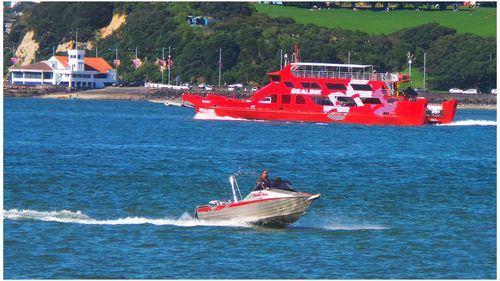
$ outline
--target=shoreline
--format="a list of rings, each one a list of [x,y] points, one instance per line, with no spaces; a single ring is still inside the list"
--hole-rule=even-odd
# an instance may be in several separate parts
[[[62,91],[47,92],[46,89],[21,88],[21,92],[17,87],[15,92],[4,87],[4,96],[15,97],[21,97],[49,99],[71,99],[94,100],[116,100],[139,101],[145,101],[169,104],[177,104],[181,103],[181,97],[184,91],[163,89],[161,90],[151,88],[139,87],[107,87],[102,89],[98,89],[72,92]],[[457,109],[497,110],[496,96],[487,94],[477,95],[461,95],[439,94],[422,95],[429,99],[429,104],[438,104],[447,99],[454,98],[458,101]],[[218,92],[224,95],[231,96],[238,98],[244,98],[249,96],[251,92],[231,92],[222,90]],[[199,91],[193,90],[192,92],[202,95],[207,95],[207,91]]]

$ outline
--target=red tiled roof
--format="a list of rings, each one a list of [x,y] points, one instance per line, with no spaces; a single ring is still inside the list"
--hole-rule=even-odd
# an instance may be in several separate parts
[[[62,63],[64,67],[68,67],[69,66],[67,62],[68,61],[68,57],[66,56],[54,56],[58,61]]]
[[[106,73],[110,70],[113,69],[103,58],[97,57],[99,58],[93,57],[85,57],[84,60],[85,66],[85,70],[88,71],[97,71],[100,73]],[[64,68],[69,66],[68,61],[68,57],[66,56],[55,56],[56,59],[63,64]]]
[[[101,73],[107,73],[108,71],[113,69],[103,58],[99,57],[88,57],[84,58],[85,65],[87,71],[87,66],[96,70]]]
[[[43,62],[39,62],[37,63],[36,63],[19,67],[15,68],[17,69],[32,70],[37,70],[49,72],[52,72],[52,68],[50,66]]]

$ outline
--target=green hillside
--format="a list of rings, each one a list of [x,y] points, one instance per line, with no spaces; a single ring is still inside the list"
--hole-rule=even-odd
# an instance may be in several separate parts
[[[439,23],[440,25],[456,29],[458,33],[470,33],[482,36],[496,37],[496,8],[462,9],[456,13],[451,10],[440,11],[440,10],[421,11],[409,10],[393,10],[389,12],[368,10],[355,10],[345,8],[313,10],[287,6],[259,4],[255,4],[257,11],[268,15],[273,18],[278,17],[289,17],[293,19],[298,23],[307,24],[313,24],[330,28],[339,28],[356,31],[357,30],[370,33],[381,34],[388,34],[407,27],[411,27],[433,22]]]
[[[117,68],[119,80],[162,82],[159,60],[170,47],[174,66],[171,70],[171,81],[177,84],[184,82],[219,84],[219,66],[221,66],[221,83],[265,84],[269,78],[265,74],[279,67],[281,53],[291,55],[296,42],[300,47],[301,60],[305,62],[356,63],[375,65],[381,71],[395,72],[407,68],[407,53],[414,55],[412,67],[414,85],[420,85],[422,79],[418,77],[418,72],[423,70],[423,55],[427,54],[427,89],[447,89],[451,87],[490,89],[496,84],[496,40],[494,36],[482,36],[457,30],[437,23],[420,24],[405,15],[434,15],[432,19],[438,19],[442,16],[467,18],[493,10],[485,7],[472,11],[472,16],[468,12],[399,10],[387,13],[382,11],[352,11],[352,9],[311,10],[280,6],[274,6],[240,2],[42,2],[18,15],[10,33],[4,33],[4,46],[19,46],[28,32],[33,31],[35,40],[39,47],[36,53],[36,58],[49,58],[52,54],[52,48],[76,37],[77,29],[79,42],[91,41],[87,54],[95,54],[95,48],[99,49],[99,55],[109,62],[117,58],[122,62]],[[111,35],[103,38],[97,36],[99,30],[107,25],[115,14],[126,14],[126,22]],[[307,21],[342,22],[346,29],[365,23],[365,29],[371,28],[371,32],[349,30],[318,25],[293,22],[293,17]],[[189,16],[205,16],[210,19],[208,25],[195,25],[186,22]],[[11,59],[14,53],[4,51],[4,76],[12,64]],[[361,19],[360,15],[372,15],[374,19],[391,17],[392,21],[378,22]],[[264,13],[263,9],[281,12],[271,18]],[[495,31],[495,25],[475,24],[487,30]],[[374,32],[381,27],[395,31],[387,34]],[[131,61],[139,58],[142,62],[141,67],[133,67]],[[412,27],[405,27],[397,22],[403,21]],[[168,77],[163,74],[163,82],[168,82]],[[219,50],[221,50],[221,63],[219,64]],[[461,25],[465,27],[469,24],[464,21]],[[56,55],[67,55],[64,51]]]

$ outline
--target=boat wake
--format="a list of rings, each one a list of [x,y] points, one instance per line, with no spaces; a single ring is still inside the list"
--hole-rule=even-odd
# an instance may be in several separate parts
[[[326,225],[321,225],[303,226],[297,225],[297,228],[319,229],[334,231],[342,230],[349,231],[370,230],[385,230],[390,228],[388,228],[383,226],[375,225],[369,225],[363,224],[355,225],[350,225],[330,224],[324,224]]]
[[[291,226],[291,228],[312,229],[316,229],[332,231],[348,231],[371,230],[385,230],[391,228],[384,226],[375,224],[365,223],[341,223],[328,220],[329,221],[319,220],[310,220],[304,219]]]
[[[190,214],[186,213],[182,214],[179,218],[161,218],[129,217],[105,220],[92,218],[78,211],[70,211],[66,210],[58,211],[47,211],[21,210],[13,209],[11,210],[3,210],[3,216],[4,220],[27,220],[49,222],[92,225],[135,225],[148,224],[162,226],[172,226],[185,227],[208,226],[239,227],[250,228],[254,226],[244,221],[238,220],[227,220],[221,221],[209,220],[200,220],[193,218]],[[317,229],[331,231],[336,231],[343,230],[347,231],[370,230],[384,230],[389,228],[380,225],[364,224],[348,224],[328,221],[314,220],[302,220],[289,226],[290,229]]]
[[[488,120],[460,120],[462,121],[457,121],[447,124],[441,124],[437,126],[496,126],[497,124],[497,122],[496,121]]]
[[[225,117],[218,116],[214,113],[210,112],[199,112],[195,114],[194,119],[201,120],[214,120],[233,121],[254,121],[241,118]]]
[[[3,210],[3,218],[13,220],[30,220],[50,222],[81,224],[92,225],[138,225],[142,224],[163,225],[169,225],[183,227],[206,226],[217,226],[240,227],[251,227],[251,225],[242,221],[204,221],[193,218],[187,213],[185,213],[178,218],[163,218],[159,219],[139,217],[130,217],[107,220],[101,220],[92,218],[78,211],[75,212],[66,210],[47,212],[31,210],[20,210],[12,209],[12,210]]]

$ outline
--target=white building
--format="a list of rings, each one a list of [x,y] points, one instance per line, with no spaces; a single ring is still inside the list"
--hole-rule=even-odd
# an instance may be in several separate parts
[[[67,86],[71,85],[73,89],[80,89],[84,88],[88,89],[99,88],[110,85],[116,81],[116,70],[111,67],[103,58],[97,57],[85,57],[85,50],[68,50],[68,56],[53,56],[47,60],[25,66],[17,67],[13,67],[9,69],[10,75],[10,84],[25,85],[60,85]]]

